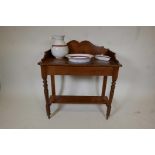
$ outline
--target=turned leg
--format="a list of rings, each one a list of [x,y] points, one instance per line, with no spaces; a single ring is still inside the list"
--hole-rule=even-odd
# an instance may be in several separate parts
[[[55,79],[54,75],[51,75],[51,82],[52,96],[52,102],[55,102],[55,95],[56,97],[55,88]]]
[[[107,103],[107,108],[106,119],[108,119],[110,115],[111,109],[111,104],[108,105]]]
[[[48,90],[47,77],[48,76],[43,77],[43,80],[44,92],[46,104],[46,110],[48,118],[50,119],[50,113],[51,115],[50,110],[50,104]]]
[[[107,82],[107,76],[104,76],[103,79],[102,91],[102,95],[104,98],[105,95]]]
[[[113,69],[112,80],[110,92],[108,103],[107,104],[106,103],[107,107],[106,119],[108,119],[110,115],[111,109],[111,104],[113,99],[115,87],[116,81],[118,77],[118,74],[119,68],[117,67]]]
[[[109,100],[107,104],[106,103],[107,107],[106,119],[108,119],[110,115],[111,109],[111,104],[113,99],[114,93],[115,88],[116,80],[113,76],[112,78],[112,82],[110,91]]]

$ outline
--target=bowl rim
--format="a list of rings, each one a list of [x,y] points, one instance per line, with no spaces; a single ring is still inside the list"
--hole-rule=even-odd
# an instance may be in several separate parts
[[[65,57],[70,58],[75,58],[75,60],[78,56],[80,58],[81,56],[82,60],[84,58],[90,58],[95,57],[93,55],[89,54],[78,53],[76,54],[69,54],[65,55]]]
[[[97,54],[96,56],[95,54],[95,57],[99,57],[110,58],[110,56],[101,54]]]

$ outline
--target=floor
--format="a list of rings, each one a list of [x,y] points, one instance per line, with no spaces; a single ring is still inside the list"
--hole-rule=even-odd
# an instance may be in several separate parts
[[[44,98],[40,97],[13,97],[7,98],[9,97],[0,96],[0,128],[18,128],[23,129],[31,128],[29,129],[56,128],[64,128],[62,129],[68,128],[72,129],[76,128],[76,129],[80,128],[85,129],[85,128],[89,129],[116,128],[114,129],[121,128],[155,128],[155,101],[153,97],[151,98],[144,97],[142,98],[132,98],[125,101],[118,100],[119,102],[114,99],[110,118],[107,120],[105,119],[106,105],[94,105],[96,104],[91,105],[83,104],[85,105],[75,104],[77,105],[70,104],[62,105],[56,104],[52,105],[51,109],[53,112],[53,116],[49,121],[46,117],[44,103],[45,103]]]

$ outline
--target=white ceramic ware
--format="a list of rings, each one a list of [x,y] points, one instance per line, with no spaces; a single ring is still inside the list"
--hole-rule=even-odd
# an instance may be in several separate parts
[[[90,62],[90,61],[93,56],[94,55],[88,54],[67,54],[66,56],[70,62],[77,63],[85,63]]]
[[[67,53],[68,55],[68,47],[65,42],[64,39],[65,36],[63,35],[56,35],[52,37],[53,41],[51,49],[52,55],[58,59],[59,59],[63,58]]]
[[[95,58],[99,60],[105,61],[109,61],[110,59],[110,57],[105,55],[95,55]]]

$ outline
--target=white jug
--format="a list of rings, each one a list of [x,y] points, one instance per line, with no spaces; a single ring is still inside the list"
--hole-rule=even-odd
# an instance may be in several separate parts
[[[52,37],[53,41],[51,49],[52,55],[58,59],[59,59],[63,58],[67,53],[68,55],[68,47],[64,41],[64,37],[66,36],[63,35],[56,35]]]

